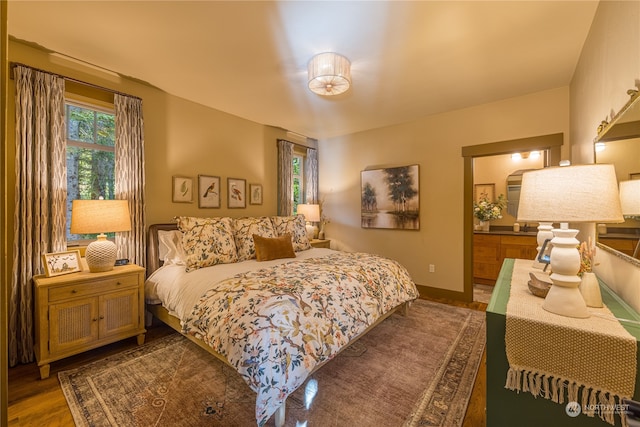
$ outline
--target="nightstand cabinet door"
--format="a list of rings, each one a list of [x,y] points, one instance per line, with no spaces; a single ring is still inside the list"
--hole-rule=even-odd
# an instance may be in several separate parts
[[[99,320],[100,332],[99,334],[102,339],[113,335],[118,335],[138,328],[138,321],[139,317],[138,306],[138,289],[132,289],[109,294],[100,297],[100,315]]]
[[[69,302],[57,304],[53,304],[49,306],[49,350],[51,354],[55,354],[67,352],[77,348],[81,348],[97,340],[99,335],[98,320],[99,315],[98,310],[98,302],[96,298],[83,298],[85,299],[75,300]]]

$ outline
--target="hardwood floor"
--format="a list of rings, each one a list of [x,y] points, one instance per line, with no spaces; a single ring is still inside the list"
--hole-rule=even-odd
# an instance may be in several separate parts
[[[57,377],[58,372],[75,368],[88,363],[136,346],[136,337],[106,346],[52,363],[49,379],[40,380],[39,370],[35,363],[17,366],[9,369],[9,382],[8,427],[65,427],[74,425],[71,413],[68,407]],[[464,421],[463,427],[482,427],[486,426],[485,408],[486,404],[486,351],[484,352]],[[159,322],[155,323],[147,329],[146,342],[175,332]],[[469,303],[447,300],[427,298],[431,300],[462,307],[485,311],[487,304],[477,302]]]

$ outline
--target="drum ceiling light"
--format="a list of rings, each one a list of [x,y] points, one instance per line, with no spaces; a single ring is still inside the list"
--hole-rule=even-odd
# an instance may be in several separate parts
[[[331,96],[340,94],[346,92],[350,87],[351,83],[350,62],[346,57],[336,53],[330,52],[325,52],[315,56],[308,62],[308,86],[311,91],[317,94],[325,96]]]

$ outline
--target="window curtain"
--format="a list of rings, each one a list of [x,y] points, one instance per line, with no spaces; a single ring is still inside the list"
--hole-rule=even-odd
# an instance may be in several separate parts
[[[127,258],[132,262],[142,266],[146,265],[145,220],[144,136],[143,125],[142,99],[119,94],[115,94],[114,99],[116,129],[115,152],[115,199],[128,200],[131,219],[131,231],[127,232],[116,233],[117,258]]]
[[[286,216],[291,215],[293,209],[292,196],[292,171],[293,149],[293,143],[283,140],[278,140],[278,215]]]
[[[18,363],[31,363],[34,359],[34,331],[33,318],[34,304],[32,276],[43,273],[42,253],[66,251],[66,142],[64,112],[64,97],[65,83],[62,77],[16,65],[14,69],[16,89],[16,136],[15,141],[16,155],[15,166],[16,174],[13,258],[9,308],[9,365],[14,366]]]
[[[305,173],[305,201],[309,204],[318,204],[318,159],[317,150],[312,148],[307,148],[304,167]]]

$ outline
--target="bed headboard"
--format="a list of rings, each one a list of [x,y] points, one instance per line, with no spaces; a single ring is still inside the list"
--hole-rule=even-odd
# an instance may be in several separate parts
[[[157,269],[162,266],[162,262],[159,258],[159,248],[158,231],[163,230],[168,231],[173,230],[177,230],[177,223],[163,223],[161,224],[156,224],[150,225],[147,232],[146,271],[147,278]]]

